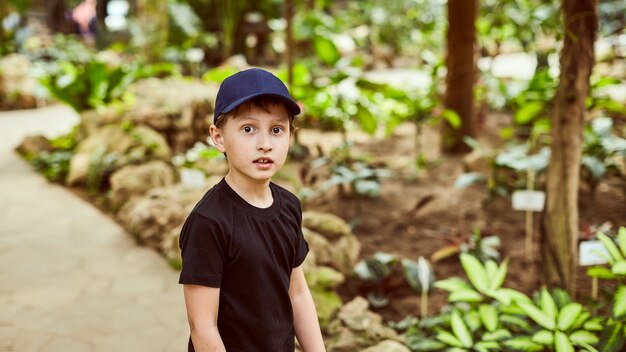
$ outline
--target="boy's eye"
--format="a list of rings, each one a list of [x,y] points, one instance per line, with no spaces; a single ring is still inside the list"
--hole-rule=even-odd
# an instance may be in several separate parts
[[[282,127],[274,127],[273,126],[272,131],[275,134],[279,134],[285,131],[284,130]]]
[[[246,133],[251,133],[255,130],[254,127],[248,125],[243,127],[243,131]]]

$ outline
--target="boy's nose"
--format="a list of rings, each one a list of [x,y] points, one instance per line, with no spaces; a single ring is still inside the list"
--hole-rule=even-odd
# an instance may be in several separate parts
[[[270,137],[268,134],[264,133],[259,133],[258,136],[257,145],[257,149],[261,151],[268,152],[272,150],[271,141],[270,142]]]

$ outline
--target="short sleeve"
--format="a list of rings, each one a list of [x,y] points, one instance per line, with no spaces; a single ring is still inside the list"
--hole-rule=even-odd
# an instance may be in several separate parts
[[[181,231],[179,245],[181,249],[182,261],[182,268],[179,281],[180,284],[191,284],[212,287],[220,287],[223,269],[225,264],[227,245],[226,236],[220,227],[213,221],[199,214],[192,212],[186,220]]]
[[[299,227],[298,228],[298,237],[296,243],[296,251],[295,260],[293,266],[295,268],[301,265],[304,261],[309,251],[309,246],[307,242],[304,237],[302,230],[302,215],[301,206],[298,200],[298,209],[297,218]]]

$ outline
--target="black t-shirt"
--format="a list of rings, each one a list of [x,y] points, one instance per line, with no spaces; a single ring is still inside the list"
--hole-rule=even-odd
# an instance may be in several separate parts
[[[228,352],[241,351],[270,351],[274,352],[294,351],[294,336],[293,313],[288,291],[292,269],[302,264],[308,252],[308,247],[301,230],[301,206],[298,198],[288,191],[270,182],[273,202],[269,208],[258,208],[246,202],[223,180],[206,193],[187,218],[181,232],[180,245],[182,252],[182,268],[179,283],[200,285],[220,288],[218,323],[219,332]],[[188,350],[195,351],[190,340]]]

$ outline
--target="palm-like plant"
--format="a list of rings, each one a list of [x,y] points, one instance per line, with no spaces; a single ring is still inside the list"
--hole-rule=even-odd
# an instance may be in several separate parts
[[[614,292],[611,313],[611,315],[607,321],[600,337],[600,341],[598,345],[599,350],[609,352],[614,352],[621,351],[626,343],[626,227],[621,227],[618,232],[617,240],[617,244],[608,236],[602,233],[598,233],[597,237],[603,244],[609,254],[606,258],[611,267],[609,268],[601,266],[592,267],[588,269],[587,274],[593,277],[617,281],[617,287]]]
[[[513,289],[502,287],[507,273],[509,259],[504,260],[499,266],[494,260],[488,260],[484,265],[475,257],[469,254],[461,253],[460,257],[465,273],[471,284],[469,284],[463,280],[455,277],[435,282],[434,286],[450,292],[448,299],[451,302],[464,302],[476,304],[482,302],[486,302],[495,300],[508,307],[513,301],[527,299],[525,295]]]
[[[538,325],[532,336],[522,336],[510,339],[503,343],[507,348],[525,351],[542,351],[547,349],[559,352],[574,352],[574,345],[583,348],[587,351],[598,351],[593,347],[599,340],[595,332],[602,329],[601,318],[591,318],[591,314],[585,310],[581,304],[571,301],[567,296],[560,307],[546,288],[541,291],[537,305],[528,299],[515,301],[520,309],[534,322]]]

